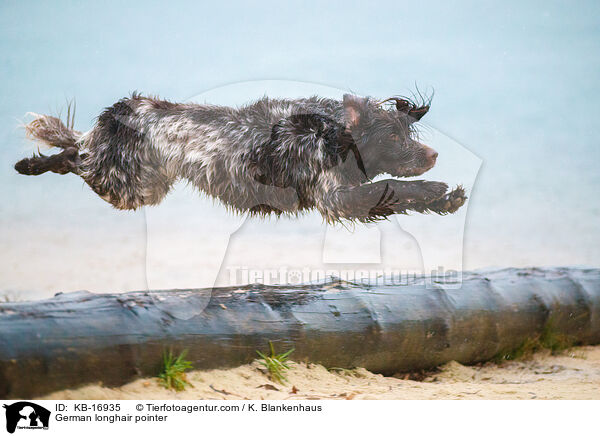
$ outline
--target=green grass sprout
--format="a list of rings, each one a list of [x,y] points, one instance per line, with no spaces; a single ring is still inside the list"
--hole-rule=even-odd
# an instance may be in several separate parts
[[[188,350],[183,350],[176,358],[171,350],[163,352],[163,367],[159,375],[160,382],[165,388],[177,391],[182,391],[188,386],[192,387],[187,378],[185,371],[193,367],[190,361],[185,360]]]
[[[265,367],[272,381],[282,384],[286,384],[287,380],[285,373],[290,369],[290,365],[287,363],[289,355],[296,349],[293,348],[286,352],[281,354],[276,354],[273,343],[269,340],[270,356],[268,356],[256,350],[257,354],[263,359],[258,362]]]

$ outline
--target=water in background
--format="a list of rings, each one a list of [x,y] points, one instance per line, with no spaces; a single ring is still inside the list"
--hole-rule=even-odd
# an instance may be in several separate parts
[[[15,298],[34,298],[70,290],[117,291],[162,287],[211,285],[216,275],[229,274],[220,267],[225,245],[215,242],[225,223],[240,230],[232,237],[233,254],[226,252],[229,265],[263,268],[276,262],[286,264],[291,250],[296,256],[294,262],[347,263],[342,255],[353,247],[366,257],[357,262],[369,266],[373,253],[391,253],[390,259],[411,270],[437,265],[469,269],[491,266],[557,265],[598,265],[600,202],[598,198],[599,172],[600,58],[599,6],[593,2],[572,6],[540,2],[536,4],[474,2],[460,7],[446,3],[355,5],[345,2],[297,6],[265,2],[259,7],[187,4],[176,8],[136,2],[94,5],[3,2],[0,8],[0,182],[0,261],[0,293]],[[19,126],[28,111],[56,114],[74,96],[77,101],[76,128],[88,130],[101,109],[134,90],[179,101],[205,95],[223,100],[210,103],[243,102],[269,92],[293,96],[314,89],[324,92],[348,91],[380,97],[410,93],[416,83],[422,89],[436,88],[434,102],[423,135],[440,150],[439,167],[425,176],[429,179],[450,176],[458,182],[473,166],[457,159],[453,143],[470,151],[483,162],[464,214],[464,250],[457,251],[459,235],[444,217],[406,216],[376,231],[385,238],[362,237],[374,229],[355,230],[351,240],[344,229],[327,230],[314,213],[300,219],[243,223],[229,217],[221,207],[181,186],[160,206],[149,211],[123,212],[113,210],[73,175],[18,176],[11,166],[34,149]],[[273,242],[276,235],[285,235],[287,243]],[[235,85],[254,81],[265,86]],[[253,250],[264,253],[259,263]]]

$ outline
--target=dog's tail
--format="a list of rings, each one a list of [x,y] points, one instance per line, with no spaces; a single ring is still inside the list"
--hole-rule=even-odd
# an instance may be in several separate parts
[[[35,114],[35,119],[25,126],[26,133],[31,139],[39,141],[50,147],[57,147],[65,149],[72,147],[78,148],[78,142],[82,133],[73,129],[72,120],[68,114],[67,126],[59,118],[47,115],[41,115]]]
[[[73,123],[74,113],[72,117],[70,107],[69,108],[66,126],[59,118],[51,116],[34,114],[36,118],[25,126],[26,134],[32,139],[40,142],[50,147],[56,147],[64,149],[61,153],[49,156],[46,156],[40,153],[30,158],[23,159],[15,164],[14,169],[21,174],[28,175],[38,175],[49,171],[61,174],[65,174],[70,172],[78,173],[81,160],[79,155],[80,141],[82,133],[73,129]]]

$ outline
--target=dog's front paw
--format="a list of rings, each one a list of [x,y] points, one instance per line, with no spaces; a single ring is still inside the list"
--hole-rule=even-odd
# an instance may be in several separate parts
[[[442,215],[456,212],[466,201],[468,197],[466,195],[464,190],[461,185],[454,189],[454,190],[438,199],[428,204],[428,208],[432,211]]]
[[[423,183],[422,196],[419,200],[426,202],[430,202],[439,199],[444,196],[448,189],[448,185],[443,182],[435,182],[425,181]]]

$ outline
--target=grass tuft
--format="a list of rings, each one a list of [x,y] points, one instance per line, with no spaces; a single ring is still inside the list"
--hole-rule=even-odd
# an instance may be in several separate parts
[[[525,339],[519,346],[514,349],[499,352],[492,360],[497,363],[508,360],[519,360],[531,358],[534,353],[544,350],[549,350],[553,356],[570,349],[576,344],[574,339],[567,335],[557,332],[554,321],[551,317],[546,323],[541,333],[533,337]]]
[[[186,370],[193,368],[191,362],[184,359],[188,350],[183,350],[176,358],[171,350],[167,351],[165,350],[163,354],[163,368],[159,375],[159,381],[165,388],[177,391],[182,391],[188,386],[193,387],[189,382],[185,373]]]
[[[558,354],[573,347],[575,344],[575,340],[567,335],[556,332],[552,318],[546,324],[539,340],[540,345],[543,349],[547,349],[551,351],[552,355]]]
[[[273,343],[269,340],[270,356],[268,356],[256,350],[257,354],[263,359],[258,362],[265,367],[272,381],[282,384],[286,384],[287,380],[285,373],[290,369],[290,365],[287,363],[289,355],[295,350],[293,348],[286,352],[281,354],[276,354]]]

